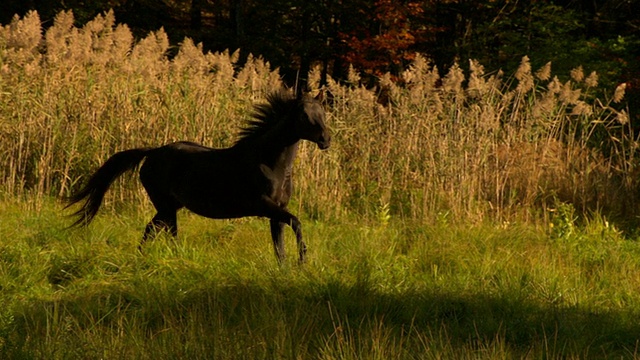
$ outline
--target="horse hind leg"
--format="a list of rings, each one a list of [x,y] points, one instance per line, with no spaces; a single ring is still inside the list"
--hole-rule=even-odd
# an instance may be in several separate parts
[[[166,231],[176,238],[178,230],[177,223],[177,211],[183,206],[170,196],[161,184],[158,178],[162,178],[155,174],[154,168],[145,163],[140,171],[140,179],[149,197],[157,212],[150,222],[146,225],[142,240],[139,246],[139,250],[143,246],[145,242],[153,237],[160,231]]]
[[[144,244],[148,240],[155,236],[159,231],[166,231],[172,235],[173,237],[177,237],[178,228],[177,225],[177,216],[176,214],[177,210],[169,210],[165,211],[158,211],[151,221],[146,225],[142,240],[138,247],[140,250]]]

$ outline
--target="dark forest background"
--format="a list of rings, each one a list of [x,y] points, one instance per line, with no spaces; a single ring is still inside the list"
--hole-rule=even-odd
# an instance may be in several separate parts
[[[532,0],[528,1],[508,0],[469,1],[465,0],[424,1],[362,0],[26,0],[3,0],[0,13],[0,23],[9,24],[15,14],[22,17],[28,10],[37,10],[45,28],[53,23],[54,15],[63,10],[73,10],[78,27],[109,9],[114,9],[118,23],[127,23],[136,36],[143,37],[150,31],[164,28],[173,43],[178,44],[187,36],[202,44],[205,50],[217,51],[241,49],[241,59],[249,54],[260,56],[280,69],[286,83],[304,86],[304,76],[312,65],[321,64],[324,74],[339,80],[345,79],[349,66],[353,65],[372,86],[383,73],[400,74],[418,52],[428,57],[443,73],[457,60],[464,69],[468,59],[476,59],[489,71],[503,70],[508,74],[516,69],[524,55],[528,55],[535,70],[551,60],[555,74],[568,74],[571,69],[582,65],[585,72],[597,71],[602,88],[611,89],[626,82],[631,114],[637,125],[640,99],[640,0]]]

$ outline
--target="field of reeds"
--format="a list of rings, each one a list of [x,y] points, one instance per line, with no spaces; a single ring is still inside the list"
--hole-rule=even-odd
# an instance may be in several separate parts
[[[336,144],[326,154],[304,146],[296,167],[296,198],[304,212],[320,218],[340,217],[349,214],[374,218],[382,211],[401,218],[424,220],[440,214],[471,221],[525,219],[541,216],[539,209],[551,208],[558,202],[571,204],[580,211],[604,211],[612,216],[632,217],[637,206],[636,143],[625,111],[613,109],[612,104],[621,100],[625,89],[621,87],[607,99],[595,99],[598,76],[577,67],[563,82],[551,74],[551,64],[534,72],[525,57],[518,72],[510,77],[499,73],[487,75],[481,65],[472,61],[468,76],[456,65],[443,77],[420,56],[403,75],[404,87],[383,78],[379,89],[366,89],[359,84],[358,73],[352,72],[346,85],[330,80],[326,90],[328,118]],[[1,36],[0,145],[2,191],[9,195],[64,196],[84,181],[89,173],[114,152],[131,147],[158,146],[174,140],[191,140],[215,147],[230,146],[254,105],[264,100],[265,93],[282,85],[277,71],[256,57],[239,67],[234,53],[206,53],[186,39],[170,60],[168,39],[161,29],[136,43],[126,26],[116,25],[113,15],[100,16],[80,29],[73,26],[73,14],[61,13],[43,35],[37,13],[3,27]],[[113,189],[113,198],[131,200],[145,198],[138,187],[126,185]],[[319,72],[310,73],[312,92],[318,93]]]
[[[15,358],[408,358],[571,358],[637,355],[640,276],[640,251],[632,230],[637,219],[637,141],[622,102],[625,88],[598,90],[598,74],[578,67],[569,74],[552,75],[552,64],[532,70],[526,56],[515,75],[489,72],[472,60],[467,71],[455,64],[443,76],[420,55],[397,83],[384,76],[375,90],[362,86],[355,70],[346,81],[319,85],[319,68],[309,75],[312,95],[322,91],[333,139],[327,152],[304,143],[295,165],[295,192],[291,210],[301,217],[310,248],[310,263],[304,268],[276,266],[265,224],[259,220],[212,221],[181,213],[181,235],[176,241],[160,236],[143,255],[134,251],[144,226],[154,211],[135,177],[124,177],[112,187],[95,225],[86,230],[68,231],[60,199],[79,187],[96,168],[114,152],[139,146],[157,146],[176,140],[190,140],[214,147],[230,147],[255,104],[282,84],[277,70],[256,56],[239,65],[237,53],[206,53],[189,39],[173,48],[161,29],[138,41],[109,12],[78,29],[71,13],[59,13],[53,25],[44,31],[35,12],[0,28],[0,301],[0,353]]]

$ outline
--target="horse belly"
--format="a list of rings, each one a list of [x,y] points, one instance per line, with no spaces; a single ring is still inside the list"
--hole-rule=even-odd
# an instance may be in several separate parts
[[[184,199],[183,203],[187,209],[199,215],[210,218],[217,219],[237,218],[249,216],[259,216],[260,212],[256,203],[242,194],[225,193],[227,194],[204,194],[191,201]]]

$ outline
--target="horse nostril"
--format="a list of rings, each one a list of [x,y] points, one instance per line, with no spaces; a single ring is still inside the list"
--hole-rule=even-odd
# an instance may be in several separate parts
[[[326,137],[321,137],[317,143],[319,148],[323,150],[329,148],[330,144],[330,137],[324,138]]]

